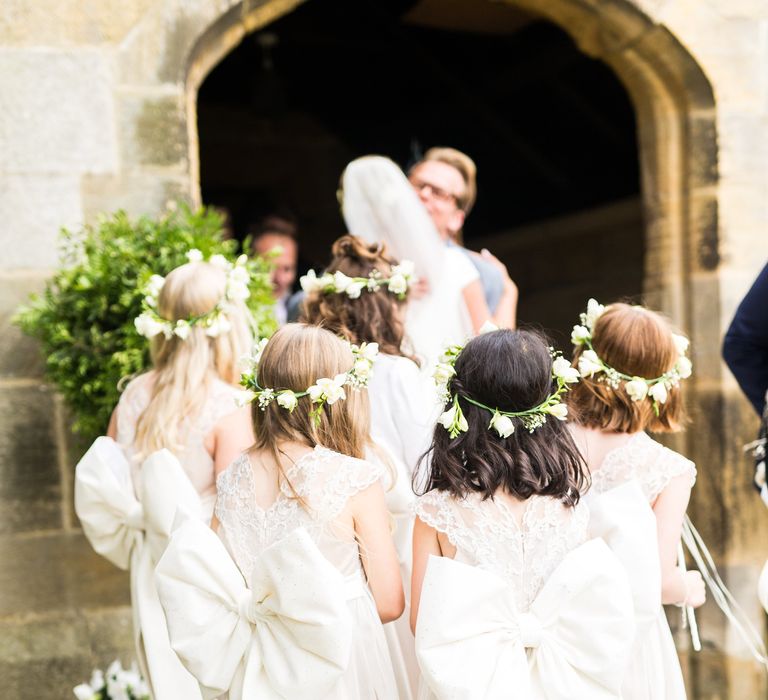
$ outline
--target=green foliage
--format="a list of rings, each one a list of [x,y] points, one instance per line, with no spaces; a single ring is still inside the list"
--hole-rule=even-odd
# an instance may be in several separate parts
[[[222,218],[212,210],[193,211],[183,205],[159,218],[142,217],[133,222],[124,211],[102,219],[97,225],[74,232],[62,229],[61,268],[47,284],[42,295],[33,295],[28,305],[21,308],[14,319],[24,332],[40,341],[45,358],[46,376],[60,391],[74,415],[76,431],[86,437],[93,437],[105,431],[112,410],[118,401],[120,380],[149,369],[149,341],[135,332],[134,319],[141,311],[142,289],[152,274],[164,275],[187,261],[185,255],[192,248],[198,248],[207,259],[218,252],[232,261],[236,256],[238,242],[221,240]],[[257,257],[249,262],[251,296],[247,302],[254,316],[260,337],[269,335],[276,329],[272,310],[274,302],[269,277],[270,263]]]

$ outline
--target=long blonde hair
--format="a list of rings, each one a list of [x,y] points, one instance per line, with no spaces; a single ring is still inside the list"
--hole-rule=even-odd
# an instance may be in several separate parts
[[[346,398],[324,406],[317,424],[310,413],[315,406],[307,396],[300,398],[292,413],[281,407],[274,401],[262,411],[256,402],[252,408],[255,447],[269,452],[280,470],[278,443],[285,441],[298,442],[310,447],[320,445],[340,453],[362,459],[369,441],[370,415],[367,391],[345,387]],[[355,359],[346,343],[327,330],[306,324],[287,324],[271,337],[261,356],[258,371],[258,382],[263,388],[286,389],[301,393],[322,377],[332,378],[351,369]]]
[[[250,350],[252,342],[247,308],[242,301],[232,302],[226,313],[231,328],[215,337],[208,336],[202,324],[193,324],[185,341],[175,336],[167,339],[161,332],[151,340],[151,355],[155,375],[148,406],[138,419],[135,440],[136,454],[143,457],[163,447],[177,451],[183,439],[181,432],[182,423],[196,419],[203,408],[212,381],[217,378],[229,384],[237,384],[239,379],[238,361]],[[177,267],[167,275],[158,299],[158,313],[162,318],[173,321],[193,318],[210,312],[226,293],[226,273],[221,269],[206,262],[194,262]]]

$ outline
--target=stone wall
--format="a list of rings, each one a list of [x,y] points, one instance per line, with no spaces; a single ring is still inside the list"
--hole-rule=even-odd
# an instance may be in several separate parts
[[[0,213],[3,246],[0,258],[0,503],[4,517],[0,526],[0,670],[6,697],[61,698],[92,669],[120,654],[128,661],[131,647],[126,577],[90,551],[72,511],[71,472],[78,450],[71,441],[66,414],[53,392],[41,382],[41,363],[32,344],[10,325],[10,315],[31,290],[39,289],[57,262],[56,241],[58,226],[93,221],[99,212],[123,208],[134,214],[158,212],[169,198],[199,199],[194,94],[206,74],[245,34],[296,6],[299,0],[99,0],[4,1],[0,7]],[[507,0],[544,15],[570,31],[581,48],[612,65],[636,102],[643,169],[643,211],[646,227],[646,293],[692,334],[696,369],[694,423],[682,447],[699,461],[700,475],[692,510],[722,564],[731,584],[761,627],[764,619],[754,597],[754,580],[765,555],[766,513],[751,492],[739,445],[751,438],[757,422],[719,359],[719,341],[738,301],[768,255],[768,4],[759,0]],[[701,615],[706,652],[692,658],[686,669],[696,698],[757,697],[766,693],[765,682],[711,606]]]

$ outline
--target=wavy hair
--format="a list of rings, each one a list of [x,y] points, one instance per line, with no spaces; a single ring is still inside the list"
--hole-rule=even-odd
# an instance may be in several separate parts
[[[440,424],[435,429],[432,444],[420,461],[414,479],[414,490],[419,491],[417,484],[424,484],[423,492],[433,489],[449,492],[454,497],[462,498],[471,493],[480,493],[484,499],[491,498],[500,489],[522,501],[534,495],[552,496],[569,506],[575,505],[588,484],[586,465],[565,423],[552,417],[530,433],[519,421],[515,421],[515,431],[505,439],[489,428],[491,412],[467,401],[467,397],[505,411],[523,411],[542,403],[556,388],[552,378],[552,360],[547,342],[537,333],[527,330],[499,330],[478,336],[467,343],[455,363],[456,373],[449,384],[450,393],[457,398],[470,428],[453,439]],[[446,403],[445,410],[451,407],[453,398]]]
[[[406,357],[418,363],[415,357],[404,351],[405,331],[403,313],[407,301],[399,299],[384,287],[376,291],[364,290],[359,298],[351,299],[345,294],[325,294],[320,290],[307,295],[304,305],[302,319],[309,323],[322,326],[353,343],[377,342],[381,353]],[[390,275],[391,267],[398,262],[387,255],[385,244],[366,244],[361,238],[351,235],[345,235],[336,240],[332,247],[332,259],[325,271],[331,273],[339,271],[350,277],[368,277],[374,270],[386,277]]]
[[[174,336],[167,338],[161,333],[152,339],[150,349],[155,375],[151,390],[149,404],[138,420],[135,441],[138,458],[165,447],[173,451],[179,449],[182,441],[182,425],[195,419],[203,408],[212,380],[217,378],[235,386],[239,381],[238,360],[250,350],[252,342],[248,309],[242,301],[233,302],[227,313],[231,328],[216,337],[207,336],[202,324],[191,325],[189,336],[184,340]],[[177,267],[167,275],[158,299],[158,313],[162,318],[172,321],[200,316],[212,310],[225,294],[226,284],[226,272],[206,262],[194,262]]]
[[[674,367],[679,355],[675,345],[671,324],[665,317],[645,307],[614,302],[596,320],[592,333],[592,345],[598,356],[609,366],[625,374],[649,379],[661,376]],[[578,420],[584,426],[612,432],[636,432],[642,430],[657,432],[678,432],[687,420],[680,386],[669,387],[666,401],[658,406],[658,416],[654,411],[652,402],[648,399],[634,402],[622,387],[614,389],[597,377],[585,377],[569,392],[567,400]],[[574,352],[573,362],[576,367],[583,348],[579,347]]]

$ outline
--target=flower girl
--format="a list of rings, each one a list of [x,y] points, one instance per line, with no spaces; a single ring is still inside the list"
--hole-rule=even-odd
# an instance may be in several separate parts
[[[530,331],[497,330],[476,337],[465,346],[448,347],[435,375],[444,380],[445,409],[435,430],[426,472],[427,492],[416,501],[411,621],[415,629],[417,655],[425,682],[422,697],[461,698],[618,698],[634,630],[631,595],[627,578],[617,559],[600,539],[587,541],[588,510],[579,498],[586,485],[583,461],[563,421],[568,413],[559,399],[579,374],[562,358],[553,359],[545,341]]]
[[[238,359],[249,351],[250,335],[244,298],[248,295],[245,258],[232,265],[220,256],[204,263],[198,251],[190,251],[191,262],[173,270],[166,278],[152,276],[144,303],[144,311],[135,324],[140,333],[152,339],[151,352],[154,368],[129,382],[113,414],[106,438],[100,437],[76,467],[75,503],[84,531],[96,550],[122,568],[131,569],[131,594],[135,641],[140,668],[156,700],[201,697],[197,683],[183,667],[170,647],[167,628],[153,579],[154,567],[166,543],[176,506],[184,504],[208,524],[215,500],[215,473],[253,440],[247,409],[238,409],[235,402]]]
[[[393,473],[393,483],[385,484],[387,506],[395,521],[394,535],[407,597],[411,577],[413,510],[412,476],[418,460],[428,447],[438,409],[434,384],[420,372],[415,360],[405,351],[404,322],[411,271],[407,260],[399,264],[387,256],[384,244],[368,244],[358,237],[346,235],[337,240],[332,247],[332,259],[323,277],[309,276],[301,279],[308,292],[304,305],[304,316],[308,322],[322,326],[353,343],[375,343],[380,351],[368,388],[371,406],[371,435],[375,448],[368,456],[372,461],[382,461]],[[384,627],[398,683],[398,697],[403,700],[413,697],[417,689],[419,677],[407,615]]]
[[[685,418],[679,383],[691,374],[691,364],[686,355],[689,340],[673,333],[667,321],[654,312],[643,307],[618,303],[605,307],[591,299],[581,324],[574,327],[572,339],[576,347],[574,361],[584,379],[569,394],[569,401],[578,422],[570,427],[588,465],[592,481],[591,498],[631,481],[636,481],[655,514],[661,577],[661,603],[695,607],[702,605],[705,599],[705,587],[699,571],[684,571],[678,567],[678,554],[684,517],[696,473],[694,463],[650,438],[645,431],[668,432],[679,430]],[[659,606],[656,618],[637,640],[623,688],[625,700],[680,700],[686,697],[679,661],[663,609]]]
[[[158,567],[157,578],[169,626],[172,645],[209,696],[228,691],[230,697],[368,699],[397,697],[394,676],[381,623],[396,619],[403,612],[404,598],[378,467],[362,459],[368,438],[368,396],[358,388],[365,386],[372,362],[365,348],[351,346],[322,328],[290,323],[278,331],[263,348],[252,373],[245,378],[253,404],[254,446],[236,459],[218,478],[217,522],[220,542],[195,526],[180,526]]]

